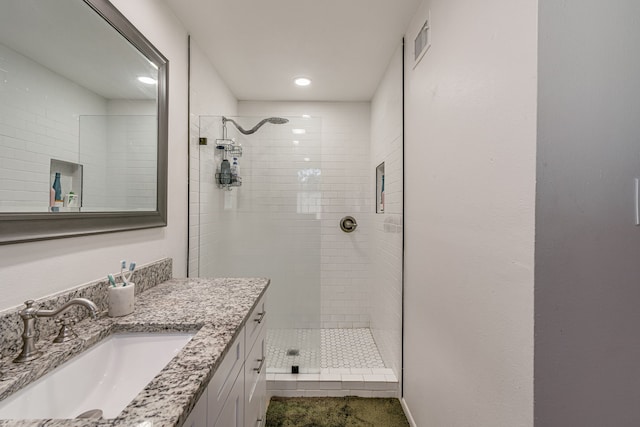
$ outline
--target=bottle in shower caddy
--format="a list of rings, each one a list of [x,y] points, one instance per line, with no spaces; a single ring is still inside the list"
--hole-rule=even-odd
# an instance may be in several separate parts
[[[231,167],[229,162],[227,159],[223,159],[220,165],[219,183],[223,185],[227,185],[231,183],[232,176],[231,175]]]
[[[230,169],[231,175],[231,182],[238,182],[239,172],[239,167],[237,157],[233,157],[233,162]]]

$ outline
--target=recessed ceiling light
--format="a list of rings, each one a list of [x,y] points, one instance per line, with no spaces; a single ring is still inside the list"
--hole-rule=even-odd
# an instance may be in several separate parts
[[[311,80],[309,78],[303,77],[299,77],[294,80],[294,81],[296,85],[301,86],[308,86],[311,84]]]
[[[310,116],[312,115],[304,114],[303,114],[302,117],[303,118],[307,119],[312,117]]]
[[[309,162],[311,159],[307,157],[306,158],[305,156],[304,161]]]
[[[307,130],[299,128],[294,128],[291,133],[300,135],[301,134],[305,134]]]
[[[157,80],[154,79],[150,77],[145,76],[141,76],[137,78],[140,82],[151,85],[157,83]]]
[[[294,140],[293,143],[294,145],[298,145],[299,143],[299,141],[298,140]]]

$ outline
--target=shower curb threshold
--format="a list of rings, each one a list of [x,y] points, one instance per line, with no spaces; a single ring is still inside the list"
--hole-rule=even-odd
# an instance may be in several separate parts
[[[267,392],[269,396],[290,397],[342,397],[347,396],[397,398],[399,394],[399,383],[392,369],[382,368],[367,369],[363,368],[327,368],[318,374],[306,373],[299,374],[281,373],[267,373]]]

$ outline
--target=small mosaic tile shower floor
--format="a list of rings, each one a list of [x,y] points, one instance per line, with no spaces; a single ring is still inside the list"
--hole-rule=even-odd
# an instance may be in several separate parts
[[[269,373],[291,373],[291,365],[300,365],[300,373],[318,373],[323,369],[332,369],[386,368],[370,331],[366,328],[358,328],[356,329],[268,329],[267,334],[267,368]]]

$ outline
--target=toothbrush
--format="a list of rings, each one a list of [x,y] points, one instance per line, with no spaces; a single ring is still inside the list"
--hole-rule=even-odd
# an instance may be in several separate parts
[[[123,282],[123,286],[129,285],[128,284],[131,279],[136,266],[136,262],[131,262],[129,266],[128,272],[125,271],[126,267],[126,260],[122,260],[124,261],[121,261],[121,275]]]
[[[126,260],[122,260],[121,263],[121,273],[120,275],[123,282],[123,286],[126,286],[127,284],[127,279],[124,272],[126,268]]]
[[[132,278],[134,271],[136,267],[136,262],[132,261],[129,266],[129,273],[127,278],[127,282],[130,282]]]
[[[116,283],[113,275],[112,274],[108,274],[108,280],[111,286],[115,288],[116,287]]]

